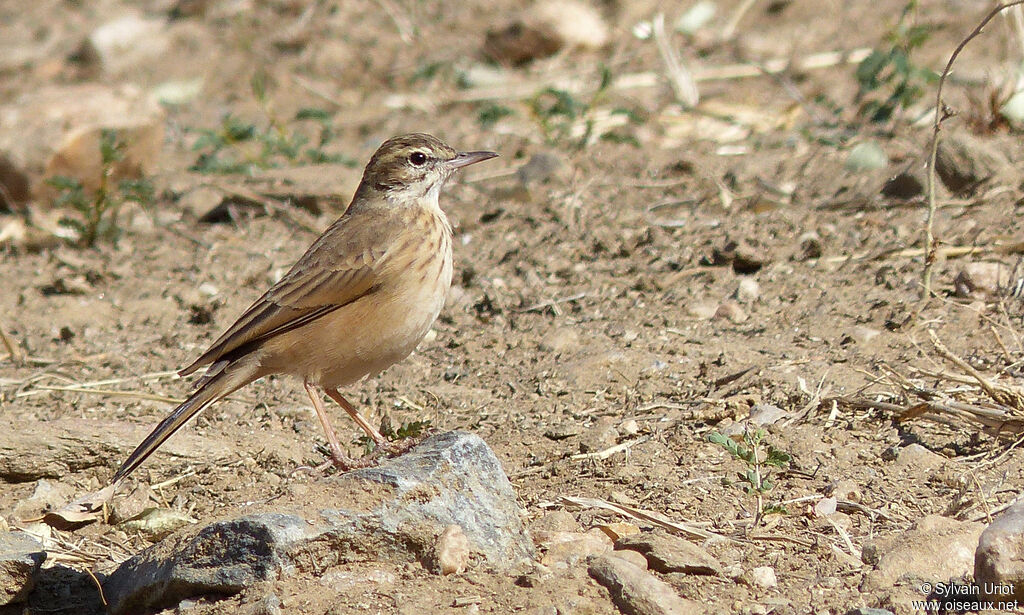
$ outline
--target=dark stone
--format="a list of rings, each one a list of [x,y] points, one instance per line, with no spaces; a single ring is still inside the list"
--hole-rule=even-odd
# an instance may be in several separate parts
[[[34,586],[35,576],[46,557],[42,543],[26,532],[0,532],[0,606],[24,601]]]

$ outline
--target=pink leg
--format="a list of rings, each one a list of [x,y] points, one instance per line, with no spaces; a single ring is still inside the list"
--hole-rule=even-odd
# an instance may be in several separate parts
[[[347,471],[357,466],[355,462],[344,454],[339,441],[330,423],[319,393],[311,383],[307,380],[304,385],[327,437],[333,463],[342,471]],[[332,393],[328,391],[329,396]]]
[[[359,413],[341,394],[337,389],[326,388],[325,392],[346,411],[365,433],[374,441],[377,447],[386,450],[390,448],[388,440],[364,418]]]

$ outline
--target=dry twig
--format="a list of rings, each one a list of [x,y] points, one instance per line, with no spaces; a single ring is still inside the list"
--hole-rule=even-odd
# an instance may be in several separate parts
[[[931,279],[936,258],[936,241],[934,237],[934,219],[936,211],[935,183],[937,151],[942,122],[956,114],[942,102],[943,87],[956,59],[969,42],[982,33],[985,26],[1000,13],[1010,7],[1024,4],[1024,0],[1013,0],[1014,1],[999,4],[988,13],[982,20],[955,48],[939,78],[936,90],[935,108],[927,174],[927,199],[928,207],[924,233],[925,262],[922,278],[923,289],[922,302],[931,298]]]

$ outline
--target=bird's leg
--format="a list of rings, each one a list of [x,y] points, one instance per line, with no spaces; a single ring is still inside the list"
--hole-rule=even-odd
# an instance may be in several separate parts
[[[333,463],[342,471],[347,471],[353,469],[358,465],[350,458],[344,454],[339,441],[330,423],[319,393],[311,382],[305,380],[304,386],[312,402],[319,419],[327,437]]]
[[[399,443],[390,442],[363,417],[341,394],[337,389],[326,388],[326,394],[338,403],[368,435],[376,444],[377,451],[389,456],[395,456],[406,452],[420,441],[420,438],[409,438],[403,442]]]
[[[358,425],[374,442],[377,447],[383,449],[389,449],[389,441],[362,416],[341,394],[337,389],[325,388],[327,395],[340,405],[352,418]]]

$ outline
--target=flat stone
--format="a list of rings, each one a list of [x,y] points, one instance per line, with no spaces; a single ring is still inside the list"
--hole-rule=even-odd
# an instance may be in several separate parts
[[[1009,286],[1012,275],[1010,268],[998,262],[972,262],[964,265],[954,280],[954,287],[956,295],[960,297],[981,296],[995,294],[1002,288]]]
[[[933,452],[922,445],[917,443],[913,443],[901,449],[900,448],[893,466],[923,473],[939,469],[949,461],[944,457]]]
[[[302,488],[267,505],[274,509],[180,531],[123,563],[103,584],[112,615],[169,607],[189,597],[230,595],[289,571],[297,565],[313,560],[325,568],[348,562],[419,562],[429,569],[456,572],[477,556],[492,569],[507,570],[535,557],[532,541],[522,522],[516,496],[496,456],[477,435],[453,431],[431,437],[404,454],[374,467],[359,470],[321,481],[315,487],[339,506],[324,511],[311,506]]]
[[[153,173],[164,142],[164,110],[141,89],[131,85],[112,87],[93,83],[70,85],[53,85],[30,90],[10,103],[0,106],[0,150],[9,158],[9,162],[30,178],[32,197],[45,202],[55,191],[42,180],[55,176],[66,176],[79,179],[88,190],[96,190],[104,171],[100,151],[101,132],[107,129],[115,131],[118,139],[124,146],[121,159],[113,165],[109,179],[113,181]]]
[[[90,33],[76,55],[80,61],[97,64],[107,74],[119,74],[143,65],[164,55],[171,46],[171,38],[168,33],[166,20],[161,18],[149,18],[128,14],[102,24]]]
[[[174,605],[183,599],[201,595],[231,595],[257,583],[273,578],[289,563],[288,553],[300,543],[314,538],[317,532],[302,519],[294,515],[274,514],[259,514],[209,524],[199,530],[176,534],[173,540],[164,541],[127,560],[104,581],[103,588],[113,614],[156,610]]]
[[[861,591],[872,591],[891,588],[899,582],[927,581],[933,582],[939,579],[960,578],[973,573],[975,553],[984,525],[979,523],[965,522],[936,515],[931,515],[924,518],[911,530],[865,545],[863,553],[865,562],[873,562],[876,568],[865,577]]]
[[[615,550],[626,549],[636,551],[645,556],[651,569],[663,573],[677,573],[707,575],[720,575],[722,568],[719,562],[702,548],[686,540],[663,531],[659,530],[653,532],[621,537],[615,544]]]
[[[608,555],[622,559],[644,570],[648,569],[649,564],[645,556],[639,552],[627,549],[611,551]]]
[[[536,536],[537,544],[545,551],[540,564],[549,568],[567,569],[575,566],[580,562],[588,557],[605,553],[613,549],[613,542],[604,532],[597,528],[582,533],[574,532],[538,532]]]
[[[544,531],[571,532],[578,532],[581,528],[575,517],[567,511],[563,510],[555,510],[547,513],[531,523],[530,528],[531,532]]]
[[[621,558],[608,554],[594,557],[589,563],[588,572],[599,583],[608,589],[612,600],[624,615],[690,615],[704,612],[703,606],[696,602],[680,597],[671,586],[655,577],[645,570]]]
[[[982,600],[1013,600],[1024,601],[1024,502],[1017,502],[1001,514],[982,532],[975,555],[974,572],[975,582],[982,587]],[[997,589],[1001,592],[1008,587],[1011,593],[994,593]],[[986,589],[994,590],[986,593]]]
[[[8,429],[0,430],[0,481],[16,483],[48,478],[58,479],[89,468],[108,466],[112,467],[130,451],[150,430],[149,426],[117,421],[94,420],[68,417],[57,424],[51,422],[15,420],[8,423]],[[166,459],[168,455],[193,460],[205,460],[211,464],[232,455],[232,448],[228,443],[209,438],[204,438],[190,432],[185,432],[169,440],[156,454]],[[32,455],[23,454],[27,450],[33,451]]]
[[[1009,160],[1005,152],[991,140],[981,139],[966,133],[952,133],[946,135],[939,141],[935,168],[940,179],[950,192],[961,195],[971,195],[984,185],[997,185],[1015,182],[1017,177],[1016,169]]]
[[[2,532],[0,536],[0,606],[21,602],[27,597],[34,585],[35,575],[46,558],[46,553],[41,542],[25,532]]]

